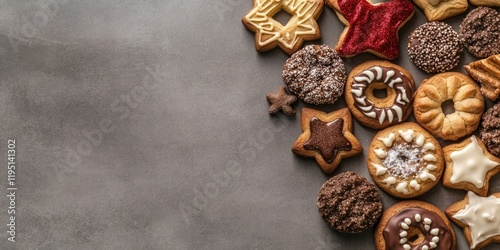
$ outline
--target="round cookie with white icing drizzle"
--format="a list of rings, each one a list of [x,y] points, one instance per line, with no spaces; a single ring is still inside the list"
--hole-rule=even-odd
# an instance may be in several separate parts
[[[438,208],[431,204],[421,201],[410,200],[397,203],[388,208],[383,214],[379,224],[375,231],[375,237],[376,249],[381,250],[389,249],[414,250],[428,250],[432,249],[441,250],[451,250],[456,249],[456,236],[450,222],[444,213]]]
[[[384,191],[398,198],[410,198],[418,196],[430,190],[440,180],[444,167],[444,158],[441,146],[436,139],[416,123],[408,122],[404,122],[390,127],[378,132],[375,136],[371,143],[367,159],[367,166],[370,173],[376,184]]]
[[[354,68],[349,75],[345,90],[345,97],[347,105],[356,119],[365,126],[380,129],[405,121],[412,112],[412,104],[415,88],[414,80],[409,72],[403,68],[387,61],[377,60],[372,60],[361,64]]]

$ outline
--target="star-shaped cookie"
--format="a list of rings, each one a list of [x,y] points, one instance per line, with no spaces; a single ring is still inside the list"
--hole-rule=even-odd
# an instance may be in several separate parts
[[[373,4],[367,0],[325,0],[327,5],[334,9],[341,22],[345,24],[346,26],[335,48],[339,54],[346,57],[350,57],[363,52],[369,52],[386,59],[395,59],[399,54],[399,40],[398,31],[413,15],[415,10],[413,5],[410,1],[404,0],[393,0],[388,2]]]
[[[257,51],[262,52],[272,49],[277,46],[290,55],[299,49],[304,41],[318,39],[321,35],[319,27],[316,21],[324,7],[324,0],[253,0],[253,9],[245,16],[242,19],[243,24],[250,30],[255,32],[255,45]],[[272,17],[281,10],[285,11],[291,15],[291,17],[287,24],[284,26]]]
[[[464,234],[466,239],[469,244],[470,248],[475,250],[480,249],[493,242],[500,242],[500,193],[495,193],[488,197],[481,197],[469,191],[467,195],[463,200],[453,204],[446,209],[447,216],[458,225],[463,228]]]
[[[450,188],[468,190],[483,196],[488,193],[489,181],[492,176],[500,172],[500,159],[489,153],[481,140],[475,136],[471,136],[471,137],[459,143],[449,145],[443,148],[445,158],[446,166],[443,178],[443,185]]]
[[[269,112],[269,114],[275,114],[279,111],[282,110],[284,114],[288,115],[289,116],[294,115],[296,112],[290,105],[297,101],[297,97],[292,95],[288,95],[284,86],[281,86],[276,93],[267,93],[266,97],[270,105]]]
[[[339,110],[329,113],[307,108],[303,108],[301,112],[301,127],[303,132],[298,138],[292,148],[292,150],[295,154],[307,157],[314,157],[321,168],[327,174],[331,174],[339,164],[342,158],[353,156],[362,152],[362,147],[359,141],[352,133],[352,119],[351,114],[348,108],[343,108]]]
[[[413,2],[423,10],[426,17],[429,21],[439,21],[460,14],[464,12],[468,9],[468,4],[467,0],[413,0]]]

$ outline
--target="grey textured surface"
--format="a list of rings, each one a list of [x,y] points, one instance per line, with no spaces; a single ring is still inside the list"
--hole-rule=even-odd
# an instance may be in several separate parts
[[[373,249],[373,228],[359,235],[339,234],[329,229],[319,216],[315,203],[317,192],[327,178],[313,160],[294,156],[289,149],[300,133],[298,118],[269,117],[265,93],[276,90],[282,83],[280,70],[288,56],[278,49],[265,53],[254,51],[254,36],[241,23],[240,19],[251,7],[251,1],[223,0],[208,1],[192,0],[91,1],[61,0],[4,1],[0,3],[0,150],[0,154],[5,158],[7,139],[14,138],[17,142],[17,243],[7,242],[6,225],[0,231],[0,249]],[[355,122],[354,131],[364,146],[364,154],[343,161],[335,173],[350,170],[369,177],[365,164],[366,150],[375,132]],[[418,83],[427,76],[409,61],[404,44],[410,31],[426,21],[418,8],[415,16],[401,31],[401,57],[393,61],[407,68]],[[323,37],[314,43],[335,44],[343,28],[332,10],[326,7],[319,21]],[[418,199],[436,204],[442,209],[464,197],[466,192],[446,189],[439,185]],[[6,167],[1,167],[0,175],[0,223],[7,224]],[[361,55],[345,61],[348,69],[374,56]],[[456,227],[460,249],[467,249],[462,230]],[[499,176],[492,179],[490,192],[500,192]],[[334,105],[318,107],[327,112],[346,106],[340,101]],[[385,208],[398,201],[382,192]],[[464,15],[447,20],[456,30]],[[465,51],[461,64],[475,60]],[[52,2],[48,9],[42,9],[39,3]],[[486,249],[499,248],[497,244]]]

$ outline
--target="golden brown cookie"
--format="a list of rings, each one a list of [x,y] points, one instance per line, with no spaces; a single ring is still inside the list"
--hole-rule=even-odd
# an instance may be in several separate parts
[[[414,108],[413,112],[418,123],[433,135],[446,140],[456,140],[469,134],[476,130],[479,124],[484,108],[484,101],[479,86],[469,77],[461,73],[455,72],[448,72],[435,75],[428,79],[423,80],[415,94],[414,101]]]
[[[491,243],[497,242],[500,243],[500,193],[495,193],[488,197],[481,197],[469,191],[464,200],[462,200],[453,204],[446,209],[446,213],[449,218],[463,229],[465,237],[471,249],[476,250],[480,249]]]
[[[429,21],[438,21],[443,20],[450,17],[455,16],[464,12],[468,9],[468,4],[467,0],[414,0],[413,2],[423,10],[426,17]]]
[[[443,178],[443,185],[450,188],[468,190],[483,196],[487,195],[489,186],[489,179],[500,171],[500,159],[489,153],[481,140],[474,135],[459,143],[449,145],[443,148],[446,166]]]
[[[446,216],[440,209],[433,205],[422,201],[410,200],[397,203],[388,208],[383,214],[381,219],[375,231],[375,244],[377,250],[396,249],[402,249],[407,250],[414,249],[431,250],[429,249],[444,250],[456,250],[456,235],[449,220]]]
[[[470,3],[477,6],[495,6],[500,7],[500,1],[496,0],[469,0]]]
[[[272,49],[277,46],[290,55],[299,49],[304,41],[314,40],[322,36],[316,20],[320,15],[324,7],[324,0],[299,0],[295,1],[283,0],[254,0],[252,9],[242,19],[243,24],[250,30],[255,32],[255,45],[257,51],[262,52]],[[290,14],[291,18],[285,26],[272,17],[281,10]]]
[[[471,77],[478,82],[481,86],[481,91],[483,95],[492,101],[496,100],[500,94],[500,54],[496,54],[498,55],[493,55],[485,59],[480,60],[476,61],[464,66],[464,67]]]
[[[303,132],[298,138],[291,149],[295,154],[307,157],[314,157],[322,170],[327,174],[331,174],[339,164],[342,158],[350,157],[362,152],[362,147],[359,141],[352,133],[352,118],[348,108],[343,108],[339,110],[329,113],[307,108],[303,108],[301,114],[301,127]]]
[[[403,68],[388,61],[372,60],[361,64],[354,68],[349,75],[345,90],[345,97],[347,105],[356,119],[362,124],[372,128],[381,129],[406,120],[412,111],[412,104],[415,87],[414,81],[410,73]],[[385,91],[386,97],[378,97],[373,93],[376,91]]]
[[[439,180],[442,174],[444,167],[444,159],[441,147],[437,140],[431,135],[417,124],[410,122],[405,122],[387,128],[377,133],[371,143],[367,159],[367,166],[370,173],[376,184],[384,191],[398,198],[410,198],[418,196],[430,190]]]

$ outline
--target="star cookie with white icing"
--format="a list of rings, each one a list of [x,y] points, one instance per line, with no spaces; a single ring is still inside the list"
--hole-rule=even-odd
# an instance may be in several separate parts
[[[252,9],[242,20],[243,24],[250,30],[255,32],[255,45],[257,51],[262,52],[270,50],[278,46],[285,52],[290,55],[299,49],[304,41],[314,40],[321,36],[320,30],[316,20],[322,12],[324,7],[324,0],[254,0]],[[280,11],[284,11],[291,15],[290,19],[284,26],[272,17]]]
[[[483,196],[487,195],[489,187],[489,181],[491,177],[500,172],[500,159],[489,153],[481,140],[475,136],[471,136],[471,137],[459,143],[448,145],[442,150],[444,151],[446,167],[443,178],[443,185],[449,188],[467,190]]]
[[[449,218],[462,228],[466,239],[471,249],[475,250],[480,249],[491,243],[495,242],[500,243],[500,193],[495,193],[488,197],[481,197],[469,191],[464,200],[455,203],[448,207],[445,211]]]
[[[301,127],[303,132],[298,138],[291,149],[295,154],[307,157],[315,158],[318,164],[326,174],[332,174],[339,164],[341,159],[353,156],[362,152],[362,147],[359,141],[352,133],[352,117],[348,108],[343,108],[339,110],[329,113],[307,108],[303,108],[301,114]]]

